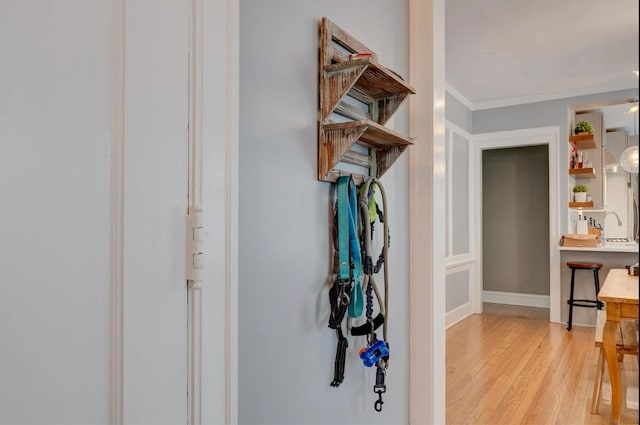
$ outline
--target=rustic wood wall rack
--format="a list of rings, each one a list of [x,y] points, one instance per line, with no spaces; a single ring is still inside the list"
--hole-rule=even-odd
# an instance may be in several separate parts
[[[411,139],[385,127],[385,124],[409,94],[414,94],[415,90],[394,72],[379,64],[376,54],[324,16],[320,25],[320,42],[318,144],[318,179],[324,181],[334,182],[342,175],[351,175],[360,182],[366,175],[342,171],[335,168],[340,162],[369,168],[368,176],[381,177],[407,147],[412,144]],[[353,106],[353,102],[345,102],[347,96],[367,106],[360,108]],[[346,122],[334,121],[331,117],[334,112],[344,118]],[[367,153],[352,149],[356,143],[364,146]]]

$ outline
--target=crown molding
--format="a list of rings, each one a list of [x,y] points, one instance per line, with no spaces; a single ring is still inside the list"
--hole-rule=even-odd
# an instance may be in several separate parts
[[[474,106],[472,102],[464,96],[456,89],[448,83],[445,83],[445,91],[451,95],[452,96],[469,109],[473,111],[474,110]]]
[[[638,87],[629,86],[629,83],[619,84],[614,84],[569,90],[558,92],[506,98],[486,100],[473,102],[467,98],[447,82],[446,87],[446,91],[472,111],[491,109],[554,100],[616,91],[627,90],[637,90]]]

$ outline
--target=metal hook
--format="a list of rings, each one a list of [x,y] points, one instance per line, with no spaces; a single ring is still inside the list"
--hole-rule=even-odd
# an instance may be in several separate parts
[[[378,394],[379,398],[374,404],[374,408],[377,412],[381,412],[382,410],[382,406],[384,403],[382,399],[382,394],[380,391]]]

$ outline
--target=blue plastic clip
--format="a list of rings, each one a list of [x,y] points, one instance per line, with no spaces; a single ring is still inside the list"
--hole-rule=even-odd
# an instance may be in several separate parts
[[[378,360],[385,357],[389,355],[389,350],[387,344],[382,340],[378,340],[368,347],[365,347],[360,350],[360,357],[363,361],[366,367],[371,367],[376,364]]]

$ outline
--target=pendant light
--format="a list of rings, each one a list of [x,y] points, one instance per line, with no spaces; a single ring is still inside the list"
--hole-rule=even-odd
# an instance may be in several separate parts
[[[634,145],[626,148],[621,155],[619,160],[620,164],[624,170],[630,173],[638,173],[639,169],[639,161],[640,157],[639,152],[638,145]],[[634,113],[634,135],[637,135],[636,116],[637,111],[638,112],[638,98],[634,99],[630,99],[628,100],[634,104],[627,113]]]
[[[639,161],[640,157],[639,153],[639,149],[637,145],[626,148],[621,155],[620,159],[620,163],[623,169],[630,173],[638,173],[639,169]]]

